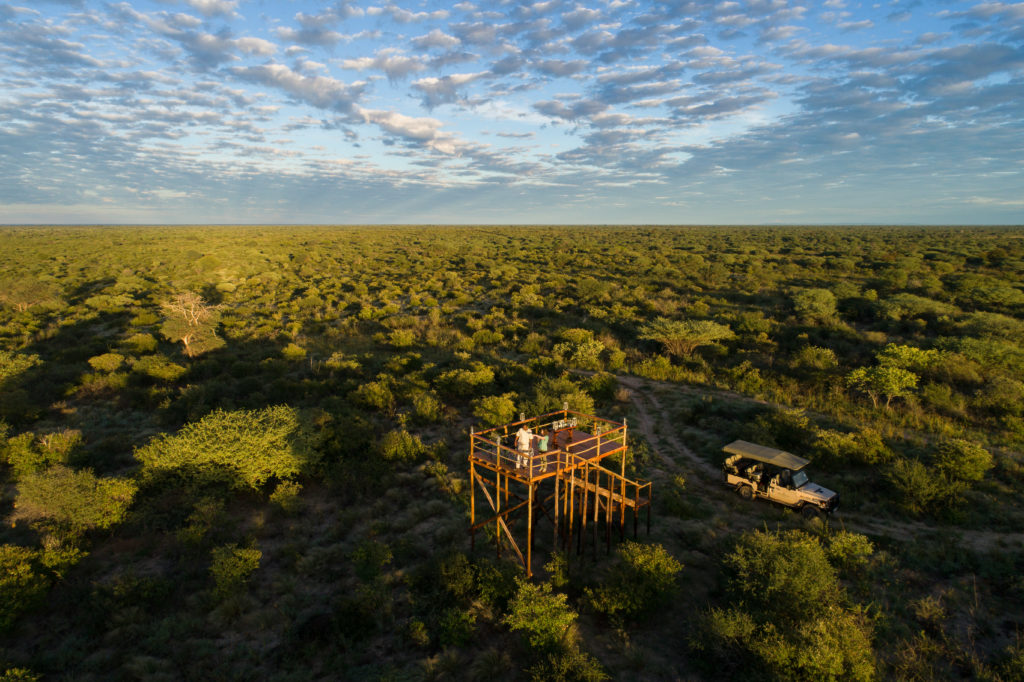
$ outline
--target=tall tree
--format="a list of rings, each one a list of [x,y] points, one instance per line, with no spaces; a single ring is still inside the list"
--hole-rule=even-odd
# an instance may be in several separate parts
[[[919,377],[915,374],[899,367],[880,365],[868,368],[859,368],[850,373],[846,379],[848,386],[865,393],[871,398],[873,405],[877,408],[879,396],[885,396],[885,407],[889,409],[892,398],[907,396],[917,385]]]
[[[172,342],[182,341],[186,356],[192,357],[222,347],[225,342],[215,333],[220,316],[220,306],[210,305],[200,295],[193,292],[184,292],[161,304],[167,319],[161,327],[161,333]]]
[[[678,356],[690,356],[697,347],[710,344],[718,341],[733,338],[735,335],[729,326],[708,320],[674,320],[660,317],[640,328],[639,338],[657,341],[663,344],[667,353]]]

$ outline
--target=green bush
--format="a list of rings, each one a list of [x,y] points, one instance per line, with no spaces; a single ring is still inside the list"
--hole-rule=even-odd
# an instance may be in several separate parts
[[[417,391],[412,396],[411,401],[414,420],[419,423],[434,423],[440,421],[444,415],[444,406],[435,394],[430,391]]]
[[[307,353],[306,349],[292,342],[288,344],[281,350],[281,354],[284,359],[288,361],[300,361],[306,358]]]
[[[40,570],[39,553],[34,550],[14,545],[5,544],[0,546],[0,632],[8,630],[19,616],[34,605],[48,588],[48,580]]]
[[[667,598],[674,592],[678,575],[684,566],[659,544],[649,544],[627,541],[617,549],[617,561],[607,579],[599,586],[586,589],[585,593],[592,608],[620,625],[625,621],[632,620],[667,603]]]
[[[188,424],[175,434],[164,434],[153,439],[146,445],[136,450],[135,455],[147,472],[172,472],[206,481],[226,481],[236,487],[260,488],[270,478],[288,479],[295,476],[315,461],[311,428],[296,409],[285,406],[274,406],[258,410],[213,411],[199,421]]]
[[[506,393],[501,395],[484,396],[473,401],[472,414],[479,419],[484,426],[495,426],[510,423],[516,418],[515,393]]]
[[[108,372],[113,372],[120,368],[125,363],[125,356],[115,353],[108,353],[89,358],[88,362],[91,367],[97,371]]]
[[[19,375],[31,368],[40,364],[41,362],[38,355],[27,355],[0,349],[0,388],[4,388],[7,384],[12,384]]]
[[[569,329],[562,332],[561,337],[565,340],[555,345],[552,352],[565,366],[589,370],[601,370],[603,365],[601,356],[605,349],[604,343],[594,338],[593,331],[582,329]]]
[[[854,574],[865,569],[874,551],[871,541],[864,535],[843,530],[839,530],[831,534],[828,539],[826,550],[830,563],[845,574]]]
[[[955,439],[942,442],[937,448],[933,457],[936,468],[952,480],[970,483],[980,481],[995,464],[992,455],[980,445],[963,439]]]
[[[223,520],[225,504],[222,499],[207,496],[200,499],[193,505],[193,510],[186,519],[186,523],[175,533],[178,540],[187,545],[198,547],[209,541],[210,531],[214,530]]]
[[[54,464],[67,464],[72,453],[82,441],[82,432],[77,430],[64,429],[36,436],[30,432],[24,433],[4,441],[3,436],[6,432],[4,428],[0,433],[0,460],[10,464],[14,480],[19,480],[32,473],[41,471]]]
[[[841,590],[835,570],[829,562],[825,551],[816,539],[800,531],[765,532],[758,531],[745,533],[723,562],[730,593],[754,611],[773,621],[796,622],[810,619],[824,607],[838,602]]]
[[[827,322],[834,318],[837,310],[837,300],[835,296],[830,290],[818,288],[810,288],[797,291],[792,298],[793,308],[797,315],[808,321]]]
[[[444,610],[439,621],[439,631],[438,640],[444,646],[463,646],[471,642],[476,629],[476,617],[474,613],[461,607],[451,607]]]
[[[532,681],[539,682],[601,682],[610,678],[596,658],[590,654],[576,647],[567,647],[548,653],[539,661],[530,667],[527,671]]]
[[[661,355],[657,355],[652,358],[643,360],[630,368],[633,374],[658,381],[681,381],[684,377],[684,372],[682,368],[673,365],[668,357]]]
[[[707,654],[718,673],[734,679],[753,675],[782,680],[869,680],[875,677],[875,659],[872,647],[872,625],[862,609],[847,607],[845,593],[822,545],[814,538],[800,531],[754,532],[744,534],[723,561],[728,607],[711,609],[703,618],[693,640],[694,648]],[[847,558],[859,556],[864,547],[860,542],[844,536],[836,546],[837,552]]]
[[[20,481],[12,519],[29,521],[34,525],[59,537],[73,538],[89,530],[110,528],[123,520],[138,488],[134,480],[118,478],[98,478],[89,470],[76,471],[59,464],[44,471],[32,472]]]
[[[125,344],[132,350],[137,353],[150,353],[155,351],[158,346],[158,341],[152,334],[139,332],[132,335],[125,339]]]
[[[817,346],[805,346],[798,351],[793,357],[792,363],[793,367],[803,369],[823,371],[834,368],[838,366],[838,361],[833,350]]]
[[[269,497],[269,501],[278,507],[287,514],[293,514],[300,510],[302,505],[302,500],[300,496],[302,485],[294,481],[289,480],[285,480],[278,483],[273,492]]]
[[[364,383],[353,393],[358,402],[381,411],[386,414],[393,414],[395,407],[395,398],[393,394],[388,381],[384,380]]]
[[[403,429],[388,432],[381,439],[378,445],[378,451],[384,460],[397,462],[414,462],[426,454],[427,449],[418,436]]]
[[[393,561],[393,550],[386,544],[373,539],[362,542],[353,552],[351,558],[357,577],[364,582],[369,582],[380,576],[382,570]]]
[[[416,336],[414,331],[410,329],[397,329],[392,331],[388,337],[388,343],[395,348],[408,348],[414,346],[416,341]]]
[[[132,362],[132,367],[133,371],[137,372],[162,381],[174,381],[180,378],[187,371],[185,367],[172,362],[169,358],[161,354],[147,355],[137,359]]]
[[[215,583],[215,594],[222,598],[241,592],[246,586],[254,572],[259,568],[262,552],[254,547],[241,548],[234,544],[230,544],[212,549],[211,558],[210,573]]]
[[[476,394],[485,386],[493,382],[495,377],[493,369],[479,362],[474,362],[471,369],[459,369],[451,370],[440,375],[437,380],[437,386],[448,394],[460,397],[468,397]]]
[[[900,503],[908,512],[919,514],[934,511],[946,504],[959,493],[959,486],[954,486],[937,471],[914,459],[899,458],[893,462],[885,473],[885,477],[900,495]]]
[[[525,579],[517,579],[517,592],[509,604],[509,611],[502,621],[513,630],[522,632],[531,646],[537,649],[549,651],[556,650],[560,647],[577,617],[577,613],[568,606],[566,594],[553,592],[551,585],[547,583],[535,584]]]

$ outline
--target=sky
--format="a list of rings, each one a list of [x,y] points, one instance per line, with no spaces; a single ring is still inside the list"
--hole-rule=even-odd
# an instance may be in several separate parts
[[[261,0],[0,0],[0,223],[517,224],[899,224],[1024,224],[1024,3],[885,0],[881,2],[759,0],[707,2],[618,0],[518,3],[495,0],[436,2]]]

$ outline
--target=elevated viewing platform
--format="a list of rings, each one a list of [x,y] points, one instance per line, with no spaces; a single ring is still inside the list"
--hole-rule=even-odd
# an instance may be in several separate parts
[[[528,419],[521,416],[519,421],[477,432],[471,433],[470,459],[486,467],[501,470],[503,474],[525,482],[545,479],[587,463],[597,463],[609,456],[626,452],[626,424],[565,409]],[[516,448],[515,437],[521,427],[528,427],[532,432],[530,451],[524,457]],[[544,433],[549,436],[546,451],[540,450]]]
[[[595,554],[599,524],[603,527],[607,548],[610,552],[612,524],[618,522],[619,536],[623,538],[627,511],[631,512],[635,536],[640,509],[646,508],[648,533],[650,525],[651,483],[626,479],[625,470],[628,453],[627,424],[570,410],[566,404],[562,410],[528,418],[521,414],[518,421],[470,433],[471,532],[474,546],[476,530],[493,527],[498,556],[504,545],[510,547],[531,576],[535,526],[541,515],[551,520],[554,527],[554,547],[568,548],[575,538],[578,554],[582,552],[587,529],[592,531]],[[525,553],[521,550],[512,530],[526,516]],[[477,491],[483,496],[492,514],[477,522]],[[619,472],[602,466],[602,461],[613,456]]]

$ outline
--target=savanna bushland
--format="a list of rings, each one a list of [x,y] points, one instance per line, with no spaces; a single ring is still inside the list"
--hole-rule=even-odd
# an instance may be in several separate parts
[[[1024,233],[1020,228],[464,227],[37,227],[0,229],[0,669],[10,679],[933,679],[1020,680],[1024,666]],[[485,540],[469,551],[468,431],[561,407],[579,410],[630,423],[628,475],[654,481],[653,528],[591,555],[543,549],[532,578]],[[739,437],[810,458],[812,479],[841,493],[840,511],[823,521],[739,497],[720,482],[721,446]]]

